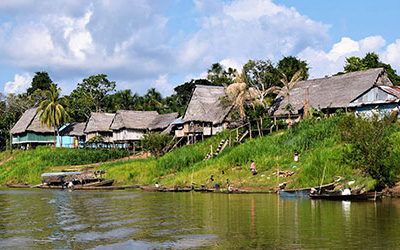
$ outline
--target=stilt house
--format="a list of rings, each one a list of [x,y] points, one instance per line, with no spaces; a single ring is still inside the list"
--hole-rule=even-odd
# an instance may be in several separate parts
[[[37,108],[31,108],[26,110],[21,117],[10,131],[12,135],[12,144],[26,149],[32,147],[39,145],[54,145],[55,133],[54,129],[50,128],[45,125],[42,125],[39,118],[40,114],[37,112]]]
[[[281,93],[275,100],[271,110],[274,117],[279,118],[287,118],[296,119],[302,117],[306,109],[311,108],[317,109],[327,114],[335,112],[338,109],[346,109],[353,110],[350,103],[357,99],[358,97],[372,88],[378,86],[392,86],[392,84],[383,68],[376,68],[363,71],[353,72],[335,76],[309,80],[299,82],[287,93]]]
[[[228,119],[228,115],[232,108],[232,105],[225,105],[222,99],[226,96],[224,87],[220,86],[216,86],[196,85],[182,120],[175,124],[175,137],[186,137],[194,139],[196,138],[213,135],[226,129],[229,123]]]
[[[113,113],[92,112],[90,117],[86,125],[84,132],[86,135],[86,142],[90,142],[103,143],[107,145],[111,144],[113,141],[113,132],[110,127],[114,119],[115,115],[114,113]]]

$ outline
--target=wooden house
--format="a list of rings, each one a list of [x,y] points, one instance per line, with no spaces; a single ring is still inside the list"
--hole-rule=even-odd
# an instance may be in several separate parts
[[[137,141],[139,141],[143,138],[144,134],[150,131],[154,131],[161,132],[168,128],[173,121],[178,117],[178,113],[172,113],[159,115],[157,111],[142,111],[120,110],[116,114],[113,122],[110,127],[113,132],[113,142],[117,144],[132,144]]]
[[[114,113],[92,112],[90,117],[86,125],[84,132],[86,136],[86,142],[90,142],[103,143],[106,145],[113,143],[113,132],[110,127],[114,119],[115,115]]]
[[[349,106],[355,109],[356,114],[362,115],[366,117],[371,117],[374,115],[382,116],[394,113],[399,117],[400,99],[400,87],[396,86],[373,86],[352,101]]]
[[[57,141],[57,147],[77,148],[85,146],[84,145],[86,140],[86,136],[84,132],[86,125],[86,123],[80,123],[75,122],[68,124],[61,128],[60,131],[60,137]]]
[[[229,122],[227,118],[233,106],[223,104],[223,98],[226,96],[224,87],[220,86],[216,86],[196,85],[183,117],[180,121],[175,122],[175,137],[190,137],[194,139],[198,137],[210,136],[222,131],[227,128]]]
[[[290,90],[288,94],[282,93],[276,98],[271,108],[271,112],[275,118],[287,118],[296,119],[302,117],[305,108],[313,108],[329,114],[334,112],[338,109],[348,109],[351,102],[374,86],[392,86],[392,84],[383,68],[376,68],[363,71],[354,72],[328,77],[303,81],[298,82],[293,89]]]
[[[26,110],[21,117],[13,127],[10,131],[12,135],[12,145],[27,149],[39,145],[54,145],[54,140],[55,132],[53,128],[49,128],[45,125],[42,125],[39,118],[39,113],[37,113],[37,108],[31,108]]]

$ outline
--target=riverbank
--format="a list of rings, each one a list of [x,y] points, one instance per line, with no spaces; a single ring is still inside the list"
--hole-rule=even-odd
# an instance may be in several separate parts
[[[227,188],[228,184],[232,187],[256,192],[260,190],[271,192],[283,185],[287,188],[294,188],[313,187],[332,182],[337,179],[341,179],[339,186],[345,186],[351,184],[351,188],[368,190],[375,188],[376,182],[368,174],[357,168],[352,167],[344,158],[348,145],[341,140],[338,125],[343,116],[334,116],[326,119],[308,119],[288,130],[280,131],[261,137],[246,140],[242,143],[236,143],[232,140],[235,136],[234,131],[226,131],[197,144],[184,146],[176,149],[159,158],[149,157],[127,158],[122,152],[106,153],[97,150],[77,151],[73,149],[62,149],[40,148],[24,152],[18,151],[11,154],[7,152],[0,153],[0,184],[4,186],[8,183],[25,183],[33,185],[40,183],[40,173],[47,172],[69,170],[82,170],[90,166],[94,169],[103,169],[107,171],[105,178],[115,180],[115,185],[126,185],[155,186],[156,183],[166,188],[185,187],[199,187],[212,188],[216,185],[222,188]],[[395,162],[400,162],[400,132],[393,130],[389,136],[392,144],[393,154],[391,160]],[[214,150],[222,139],[231,139],[230,143],[219,155],[208,160],[203,160],[212,147]],[[251,159],[256,162],[257,174],[253,175],[249,169]],[[300,153],[299,161],[295,163],[293,155],[295,151]]]

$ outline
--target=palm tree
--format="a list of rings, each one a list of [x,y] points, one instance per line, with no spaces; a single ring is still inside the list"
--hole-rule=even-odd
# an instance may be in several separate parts
[[[257,89],[248,85],[245,80],[245,77],[244,72],[236,77],[235,82],[227,87],[226,89],[226,93],[228,98],[228,100],[233,106],[233,107],[237,108],[242,119],[246,116],[245,113],[245,106],[248,104],[254,107],[259,101],[257,97],[258,97],[258,93]]]
[[[40,113],[40,117],[39,117],[41,124],[54,129],[54,148],[56,145],[56,138],[59,133],[58,127],[68,120],[69,116],[60,102],[60,89],[55,86],[57,85],[52,84],[49,89],[44,91],[45,99],[39,105],[37,109],[37,113]]]
[[[295,73],[291,79],[287,79],[289,78],[283,72],[279,73],[283,76],[280,80],[280,82],[284,85],[282,86],[273,86],[266,90],[267,94],[272,93],[276,94],[283,97],[283,98],[287,100],[287,103],[285,107],[286,110],[289,111],[289,119],[291,118],[290,115],[293,109],[293,108],[290,101],[290,92],[296,85],[299,81],[303,80],[304,77],[303,70],[300,69]]]

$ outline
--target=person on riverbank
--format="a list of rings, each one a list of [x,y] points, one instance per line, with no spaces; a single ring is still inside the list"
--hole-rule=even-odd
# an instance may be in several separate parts
[[[256,165],[253,159],[252,161],[251,159],[250,170],[253,175],[256,175],[257,174]]]

